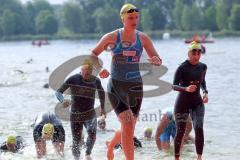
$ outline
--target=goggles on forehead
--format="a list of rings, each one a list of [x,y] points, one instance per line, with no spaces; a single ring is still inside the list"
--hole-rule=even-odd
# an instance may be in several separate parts
[[[192,52],[202,52],[202,50],[200,49],[192,49]]]
[[[136,8],[132,8],[128,10],[122,12],[121,15],[128,13],[132,13],[137,12],[138,14],[139,11],[140,10]]]
[[[131,9],[130,9],[127,11],[125,12],[128,13],[139,12],[139,9],[135,8]]]

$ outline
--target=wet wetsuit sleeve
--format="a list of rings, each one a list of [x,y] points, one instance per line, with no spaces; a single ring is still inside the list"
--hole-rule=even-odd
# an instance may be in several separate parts
[[[172,88],[177,91],[185,91],[186,87],[184,87],[180,86],[180,83],[182,79],[182,68],[183,67],[179,66],[175,74],[173,82]]]
[[[70,86],[71,77],[65,81],[60,88],[56,91],[55,95],[60,102],[63,103],[64,99],[63,95],[61,95],[65,92],[63,91],[66,91]]]
[[[41,131],[42,133],[42,127],[44,126],[40,125],[36,125],[38,126],[35,126],[33,132],[33,136],[35,143],[41,140],[42,135]]]
[[[22,137],[21,136],[17,136],[16,139],[17,139],[16,146],[16,150],[18,151],[24,148],[25,146],[24,145],[24,141]]]
[[[8,150],[6,144],[6,142],[3,142],[0,147],[0,151],[7,151]]]
[[[60,142],[64,143],[65,141],[65,131],[62,125],[54,127],[55,132],[53,136],[53,142]]]
[[[66,91],[70,86],[71,80],[73,78],[69,77],[71,78],[67,79],[57,91],[58,92],[59,92],[63,94],[65,90]]]
[[[203,76],[203,80],[201,84],[201,88],[203,92],[203,93],[207,93],[208,95],[208,91],[206,85],[205,77],[207,69],[207,67],[205,64],[205,70]]]
[[[102,87],[100,79],[97,79],[97,89],[100,101],[101,109],[104,109],[105,103],[105,95],[103,87]]]

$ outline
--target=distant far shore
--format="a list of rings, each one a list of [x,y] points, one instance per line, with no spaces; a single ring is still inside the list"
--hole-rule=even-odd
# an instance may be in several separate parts
[[[64,34],[58,33],[60,34],[52,35],[20,35],[8,36],[0,37],[0,41],[14,41],[33,40],[59,40],[63,39],[72,40],[93,39],[98,39],[105,33],[92,33],[72,34]],[[218,31],[214,32],[208,31],[178,31],[180,30],[169,31],[165,30],[167,31],[145,31],[151,38],[162,39],[163,34],[165,33],[169,33],[170,37],[173,38],[190,38],[194,35],[198,35],[200,36],[204,35],[206,36],[210,33],[212,33],[213,38],[222,37],[240,37],[240,31],[227,31],[229,30],[223,31]]]

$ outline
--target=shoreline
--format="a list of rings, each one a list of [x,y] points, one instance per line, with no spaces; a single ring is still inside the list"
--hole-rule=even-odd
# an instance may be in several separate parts
[[[102,35],[103,37],[104,33],[93,33],[73,34],[63,34],[59,33],[61,34],[51,35],[22,35],[6,36],[0,37],[0,42],[11,41],[16,41],[35,40],[74,40],[93,39],[99,39]],[[213,38],[226,37],[240,37],[240,31],[219,31],[215,32],[205,31],[182,31],[176,30],[172,31],[166,30],[164,31],[143,31],[146,32],[151,38],[158,39],[162,39],[163,34],[165,33],[169,33],[171,38],[190,38],[194,35],[196,35],[196,34],[201,36],[203,35],[207,36],[210,33],[212,33]]]

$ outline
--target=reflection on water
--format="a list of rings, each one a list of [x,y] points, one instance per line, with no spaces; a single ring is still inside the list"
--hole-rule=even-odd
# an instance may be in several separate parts
[[[1,153],[0,158],[4,160],[15,160],[36,159],[36,153],[33,141],[31,124],[32,124],[36,115],[43,111],[53,111],[57,101],[54,95],[54,91],[50,89],[46,89],[41,87],[46,83],[51,72],[61,64],[67,60],[78,55],[89,54],[90,50],[97,42],[93,40],[88,40],[84,41],[53,41],[50,45],[39,48],[30,46],[30,42],[8,42],[0,43],[0,63],[1,67],[0,82],[0,141],[3,141],[6,136],[10,134],[16,134],[24,137],[28,145],[21,154]],[[240,83],[238,82],[240,78],[239,63],[240,65],[239,45],[238,43],[240,39],[216,39],[215,44],[206,44],[207,53],[202,56],[202,61],[208,65],[208,69],[206,79],[209,92],[209,104],[206,105],[205,126],[205,139],[204,158],[210,160],[215,160],[238,159],[240,154],[239,148],[240,142],[237,140],[240,135],[240,128],[238,124],[240,120],[240,112],[239,108],[240,104],[239,93]],[[174,73],[179,64],[186,59],[187,46],[179,39],[166,41],[156,40],[154,44],[159,52],[163,60],[163,64],[168,67],[168,72],[159,79],[172,83]],[[177,93],[173,91],[165,95],[159,97],[149,98],[145,98],[142,105],[141,115],[148,115],[157,113],[165,108],[173,106]],[[173,149],[166,153],[157,150],[154,140],[149,142],[143,142],[143,149],[137,149],[135,159],[148,160],[159,160],[157,159],[169,160],[173,160]],[[93,159],[99,160],[106,159],[106,150],[105,141],[109,139],[113,136],[112,132],[108,133],[98,133],[96,143],[93,152]],[[71,159],[71,135],[69,122],[65,121],[63,123],[66,132],[65,159]],[[143,136],[143,128],[148,127],[153,127],[155,132],[158,121],[138,121],[135,134],[138,138]],[[194,145],[188,144],[182,150],[183,159],[194,159],[195,155]],[[119,123],[114,113],[112,112],[108,115],[107,122],[107,128],[115,130],[119,128]],[[109,68],[110,64],[108,51],[100,56],[104,63],[104,67]],[[51,159],[58,160],[50,143],[47,147],[49,148],[48,155],[45,159]],[[121,150],[116,150],[116,159],[122,159],[123,155]],[[106,89],[108,79],[102,81],[104,88]],[[144,89],[150,90],[155,86],[145,86]],[[44,71],[48,65],[50,72]],[[73,73],[80,72],[77,68]],[[20,69],[23,73],[16,71]],[[81,155],[84,156],[84,149]],[[31,63],[27,63],[31,58]]]

